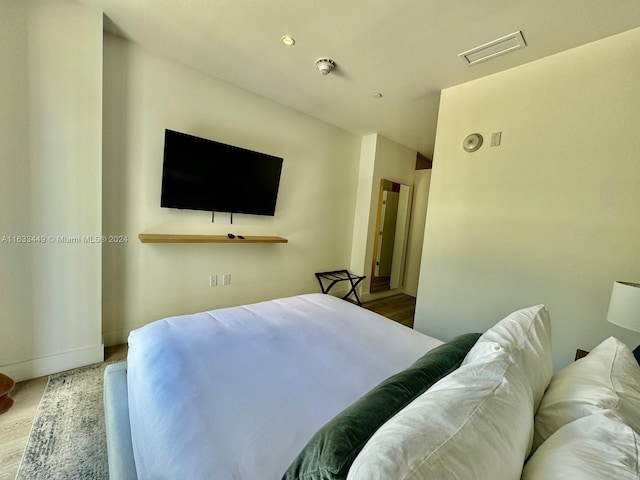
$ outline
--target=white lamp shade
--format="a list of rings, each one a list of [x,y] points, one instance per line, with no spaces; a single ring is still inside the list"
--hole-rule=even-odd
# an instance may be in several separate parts
[[[622,327],[635,331],[640,332],[640,284],[615,281],[614,285],[607,317],[607,321]]]

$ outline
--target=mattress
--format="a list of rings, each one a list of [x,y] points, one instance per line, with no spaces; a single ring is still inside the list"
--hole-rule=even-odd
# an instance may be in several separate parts
[[[279,479],[302,448],[320,427],[384,379],[406,368],[427,351],[443,343],[374,313],[329,295],[311,294],[159,320],[132,332],[129,338],[128,371],[127,383],[132,441],[138,479],[228,479],[259,480]]]

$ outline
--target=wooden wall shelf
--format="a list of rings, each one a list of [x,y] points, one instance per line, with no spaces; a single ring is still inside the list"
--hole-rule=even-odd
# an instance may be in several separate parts
[[[241,240],[236,234],[235,238],[230,238],[226,235],[213,235],[191,234],[167,234],[145,233],[141,233],[137,236],[142,243],[288,243],[287,239],[277,236],[246,236]]]

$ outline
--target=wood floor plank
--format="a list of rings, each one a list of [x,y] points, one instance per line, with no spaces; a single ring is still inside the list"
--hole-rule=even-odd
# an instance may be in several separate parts
[[[9,411],[0,416],[0,480],[14,480],[18,470],[30,433],[33,422],[48,380],[47,376],[17,383],[11,395],[14,400],[14,404]],[[126,359],[127,351],[127,344],[105,348],[105,361],[112,362]]]
[[[403,294],[401,294],[370,301],[363,303],[363,307],[400,323],[413,329],[413,324],[415,312],[415,307],[416,299],[411,296]]]
[[[12,408],[0,417],[0,480],[14,480],[31,430],[34,418],[47,382],[48,377],[40,377],[38,378],[17,383],[11,395],[14,400]]]

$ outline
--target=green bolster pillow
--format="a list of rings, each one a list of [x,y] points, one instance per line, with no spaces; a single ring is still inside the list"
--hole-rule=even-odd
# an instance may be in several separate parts
[[[331,480],[346,479],[349,468],[370,437],[389,419],[429,388],[433,384],[459,367],[464,358],[481,334],[477,333],[463,334],[429,351],[406,369],[388,378],[344,410],[316,432],[285,473],[281,480]]]

